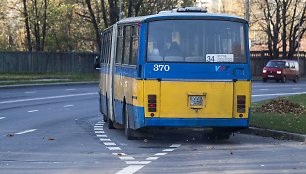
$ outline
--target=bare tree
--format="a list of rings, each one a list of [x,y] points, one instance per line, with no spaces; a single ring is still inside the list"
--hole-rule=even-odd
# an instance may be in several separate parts
[[[29,17],[27,7],[27,1],[25,0],[23,0],[23,12],[25,24],[26,32],[26,38],[27,42],[26,44],[28,51],[32,51],[31,36],[29,24]]]
[[[302,37],[305,32],[306,28],[302,27],[298,27],[305,25],[306,16],[305,15],[306,7],[306,3],[302,0],[253,0],[252,16],[254,19],[261,27],[268,37],[267,41],[270,57],[279,58],[279,53],[281,48],[283,58],[293,58],[294,53],[298,46],[298,40],[299,28],[301,37]],[[262,13],[255,13],[255,11],[259,11]]]

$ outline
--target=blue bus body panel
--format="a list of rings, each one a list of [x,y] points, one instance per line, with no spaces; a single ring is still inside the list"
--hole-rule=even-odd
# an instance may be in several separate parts
[[[220,119],[200,118],[194,118],[190,119],[184,118],[146,118],[145,121],[145,126],[169,126],[192,127],[248,127],[248,119]]]
[[[171,79],[202,80],[234,80],[232,79],[239,80],[251,80],[251,78],[248,64],[234,64],[218,63],[220,64],[214,63],[182,63],[160,62],[156,62],[152,63],[148,63],[144,65],[144,69],[143,78],[146,79],[158,79],[162,80],[164,79],[168,80]],[[166,65],[170,67],[169,71],[154,71],[154,65]]]

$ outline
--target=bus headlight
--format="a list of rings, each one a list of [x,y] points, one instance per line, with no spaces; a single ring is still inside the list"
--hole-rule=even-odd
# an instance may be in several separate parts
[[[268,71],[264,70],[263,69],[263,73],[266,73]]]
[[[277,74],[281,74],[283,72],[281,71],[277,71]]]

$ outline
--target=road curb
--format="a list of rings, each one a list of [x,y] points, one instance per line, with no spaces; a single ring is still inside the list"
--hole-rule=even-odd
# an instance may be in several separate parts
[[[285,140],[289,140],[301,142],[306,142],[306,135],[299,134],[295,133],[291,133],[283,131],[279,131],[267,129],[251,127],[248,128],[250,129],[246,129],[241,131],[240,132],[244,134],[248,134],[257,135],[265,137],[271,137],[277,139]]]
[[[0,89],[15,88],[32,87],[49,86],[57,86],[74,85],[79,85],[94,84],[98,84],[98,82],[96,81],[91,81],[89,82],[71,82],[55,83],[46,83],[32,84],[28,84],[12,85],[0,85]]]

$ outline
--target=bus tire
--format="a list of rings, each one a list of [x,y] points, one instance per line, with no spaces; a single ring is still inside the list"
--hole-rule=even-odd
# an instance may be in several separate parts
[[[127,109],[126,103],[125,106],[123,110],[124,120],[124,129],[125,135],[128,140],[132,140],[136,138],[134,136],[133,134],[133,130],[130,129],[129,116]]]

